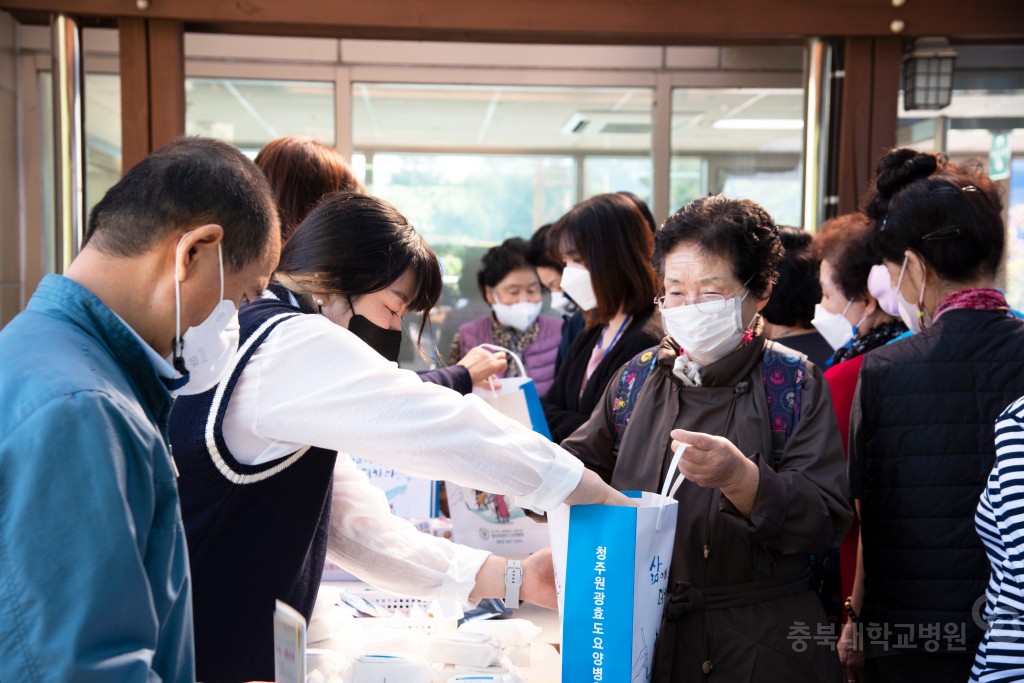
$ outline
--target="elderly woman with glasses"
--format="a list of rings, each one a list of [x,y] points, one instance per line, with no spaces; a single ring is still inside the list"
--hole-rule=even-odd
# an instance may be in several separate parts
[[[679,468],[686,479],[675,496],[680,502],[666,607],[653,663],[653,681],[701,681],[711,672],[722,681],[822,681],[838,679],[839,663],[833,644],[835,635],[812,584],[812,554],[827,554],[845,534],[853,514],[846,495],[844,456],[828,391],[820,371],[803,356],[766,339],[759,311],[765,307],[782,253],[777,227],[765,210],[753,202],[716,195],[695,200],[667,220],[656,235],[653,260],[665,293],[658,301],[666,335],[660,345],[638,355],[613,377],[591,418],[562,444],[617,489],[660,490],[675,451],[684,446]]]

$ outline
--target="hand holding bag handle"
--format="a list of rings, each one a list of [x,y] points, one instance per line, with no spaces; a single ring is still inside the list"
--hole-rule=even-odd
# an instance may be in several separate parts
[[[682,484],[685,480],[685,476],[678,470],[678,466],[681,459],[686,448],[686,444],[681,444],[674,454],[670,464],[670,467],[661,491],[662,500],[660,502],[658,515],[656,523],[656,532],[661,530],[663,512],[667,502],[673,498]]]
[[[519,355],[507,348],[499,345],[487,343],[482,343],[478,345],[491,350],[504,352],[507,354],[514,360],[519,370],[519,376],[524,378],[528,377],[525,370],[525,367]],[[496,394],[492,380],[491,388],[493,393]]]

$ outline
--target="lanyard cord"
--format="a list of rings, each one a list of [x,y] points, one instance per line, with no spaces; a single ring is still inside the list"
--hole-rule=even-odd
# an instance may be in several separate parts
[[[630,322],[632,317],[631,315],[628,315],[620,325],[608,346],[609,350],[616,343],[626,325]],[[599,338],[596,345],[598,349],[602,348],[603,333]]]

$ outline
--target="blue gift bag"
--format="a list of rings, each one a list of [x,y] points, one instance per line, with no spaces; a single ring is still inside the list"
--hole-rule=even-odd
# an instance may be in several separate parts
[[[548,515],[562,629],[562,683],[614,683],[650,680],[653,651],[662,619],[675,534],[678,503],[672,498],[682,480],[678,478],[670,491],[671,475],[661,493],[624,492],[638,503],[638,508],[599,505],[561,506]],[[678,459],[674,459],[670,472],[675,472]]]

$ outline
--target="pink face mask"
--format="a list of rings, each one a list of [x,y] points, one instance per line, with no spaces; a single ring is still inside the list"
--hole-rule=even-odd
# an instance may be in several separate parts
[[[888,269],[882,263],[872,267],[869,273],[867,285],[870,294],[878,301],[880,308],[892,317],[899,317],[899,298],[896,291],[891,287]]]
[[[925,280],[921,285],[916,306],[912,303],[906,300],[900,292],[902,282],[909,262],[908,257],[905,256],[894,292],[897,296],[901,319],[915,335],[931,325],[931,318],[924,309],[923,300],[925,289]]]

